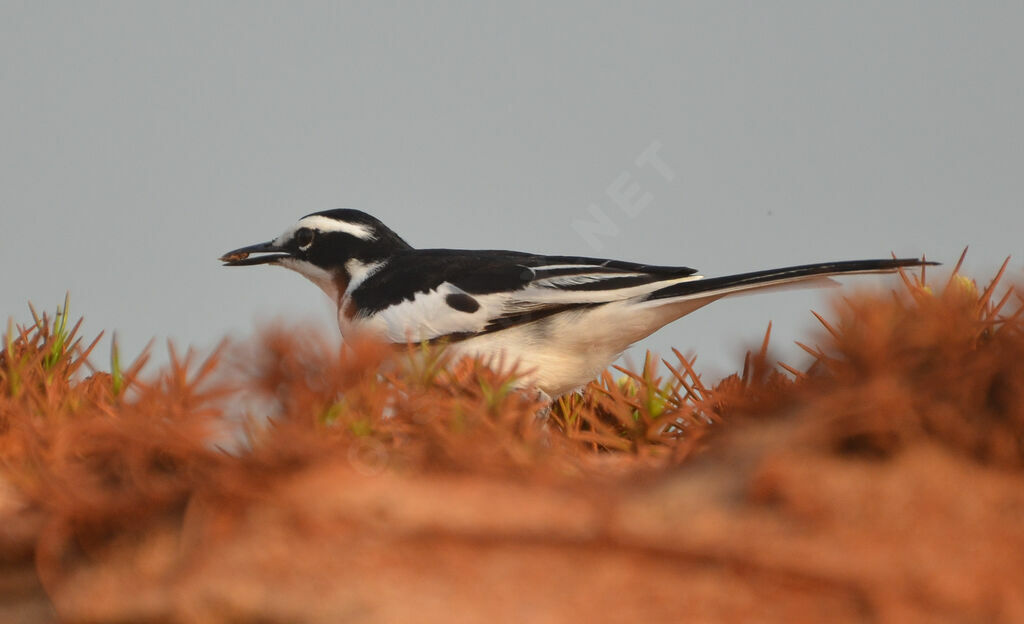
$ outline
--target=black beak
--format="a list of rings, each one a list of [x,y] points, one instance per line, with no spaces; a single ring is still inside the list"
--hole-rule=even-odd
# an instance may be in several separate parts
[[[262,264],[272,264],[281,259],[291,257],[284,248],[274,245],[272,241],[240,248],[226,253],[218,259],[224,263],[224,266],[246,266]],[[252,257],[248,256],[256,254],[268,254]]]

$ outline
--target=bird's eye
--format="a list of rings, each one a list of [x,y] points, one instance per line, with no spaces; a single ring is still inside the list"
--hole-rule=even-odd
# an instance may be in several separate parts
[[[314,238],[314,230],[307,228],[300,228],[295,235],[295,240],[299,247],[299,248],[304,250],[309,248],[313,242]]]

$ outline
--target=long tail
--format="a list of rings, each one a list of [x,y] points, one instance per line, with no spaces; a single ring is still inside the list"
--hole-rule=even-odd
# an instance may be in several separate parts
[[[936,265],[940,263],[911,258],[901,259],[879,259],[830,262],[801,265],[677,283],[652,292],[643,301],[653,301],[665,299],[675,299],[679,300],[713,298],[744,291],[786,285],[836,275],[867,273],[890,273],[904,267],[914,267],[926,265]]]

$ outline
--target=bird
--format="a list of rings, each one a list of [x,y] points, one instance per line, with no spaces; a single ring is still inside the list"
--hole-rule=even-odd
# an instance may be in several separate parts
[[[308,214],[271,241],[238,248],[218,258],[226,266],[276,265],[298,272],[323,290],[336,306],[338,324],[344,339],[365,336],[391,343],[442,344],[456,357],[472,356],[521,371],[518,383],[554,398],[583,387],[610,366],[628,347],[671,322],[723,297],[760,289],[835,284],[828,276],[864,273],[884,273],[936,263],[914,258],[900,258],[823,262],[707,278],[686,266],[659,266],[590,257],[548,255],[502,250],[416,249],[376,217],[355,209],[334,209]]]

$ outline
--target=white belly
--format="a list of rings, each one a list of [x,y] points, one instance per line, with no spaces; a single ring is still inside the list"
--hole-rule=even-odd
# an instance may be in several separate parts
[[[453,342],[447,348],[457,358],[468,356],[481,358],[488,366],[505,371],[515,369],[521,376],[520,386],[537,388],[554,398],[580,387],[597,377],[631,344],[649,335],[667,323],[703,305],[709,301],[664,305],[647,305],[621,300],[596,307],[558,314],[533,322]],[[339,314],[339,324],[343,335],[365,331],[381,339],[394,341],[384,326],[367,323],[352,322]]]

